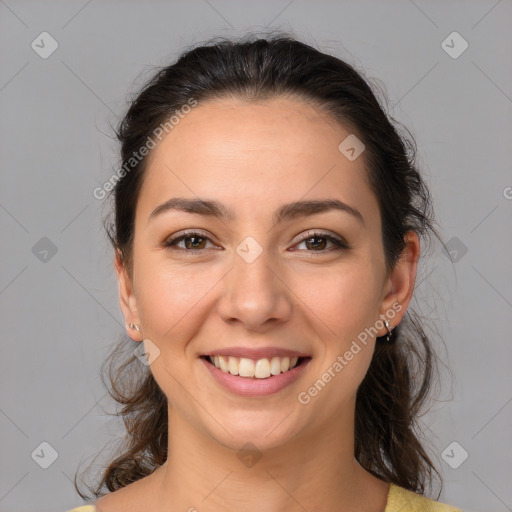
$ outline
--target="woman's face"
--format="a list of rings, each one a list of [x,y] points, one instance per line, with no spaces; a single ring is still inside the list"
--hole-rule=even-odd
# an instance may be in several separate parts
[[[168,399],[171,414],[224,445],[237,449],[249,441],[263,450],[335,422],[354,407],[356,391],[370,364],[376,337],[387,333],[381,319],[388,318],[391,328],[397,325],[405,312],[415,268],[405,266],[401,274],[386,275],[378,203],[367,182],[363,154],[354,160],[351,153],[337,148],[350,133],[299,99],[276,98],[253,105],[229,98],[195,106],[153,150],[136,208],[132,282],[115,262],[121,281],[121,305],[126,321],[141,324],[143,335],[161,351],[149,368]],[[229,354],[248,356],[260,376],[286,368],[285,350],[310,357],[290,375],[286,372],[266,378],[234,376],[212,366],[203,356],[225,353],[224,362],[229,365]],[[214,201],[230,214],[225,217],[168,209],[152,215],[155,209],[173,198]],[[348,207],[312,210],[290,207],[276,220],[274,215],[293,202],[336,200]],[[232,359],[230,370],[251,373],[251,362]],[[193,234],[166,247],[166,241],[182,235],[185,229]],[[236,352],[246,349],[262,349],[258,352]]]

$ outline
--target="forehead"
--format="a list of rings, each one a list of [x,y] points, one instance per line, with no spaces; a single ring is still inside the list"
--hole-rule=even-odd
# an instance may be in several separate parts
[[[239,216],[250,218],[259,209],[271,212],[283,203],[300,200],[332,197],[351,204],[357,203],[359,210],[367,210],[366,216],[372,217],[377,204],[368,184],[364,160],[362,156],[353,161],[347,159],[337,147],[351,132],[318,109],[299,98],[276,98],[254,103],[233,99],[222,99],[199,104],[180,120],[151,153],[139,199],[137,215],[147,219],[153,208],[172,197],[207,197],[232,206]]]

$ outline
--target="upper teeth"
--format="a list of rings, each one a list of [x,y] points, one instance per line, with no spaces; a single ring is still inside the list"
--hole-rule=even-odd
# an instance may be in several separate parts
[[[272,357],[271,359],[265,358],[257,360],[253,360],[248,358],[241,358],[230,356],[214,355],[216,356],[208,356],[210,361],[224,372],[245,377],[267,378],[273,375],[278,375],[296,366],[299,357],[288,358],[290,357]]]

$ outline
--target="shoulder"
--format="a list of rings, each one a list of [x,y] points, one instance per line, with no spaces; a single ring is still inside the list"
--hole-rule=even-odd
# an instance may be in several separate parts
[[[126,510],[126,505],[128,500],[124,493],[120,493],[118,491],[103,496],[99,500],[95,502],[95,505],[88,505],[82,506],[66,511],[67,512],[108,512],[118,510]]]
[[[407,512],[462,512],[461,510],[452,506],[435,501],[391,483],[388,496],[387,504],[384,512],[395,512],[407,510]]]
[[[102,496],[95,502],[95,507],[90,510],[83,511],[80,509],[76,512],[138,512],[142,510],[150,511],[155,509],[156,505],[153,489],[150,485],[152,479],[148,476],[133,482],[123,487]]]
[[[137,494],[132,492],[132,488],[133,484],[128,486],[117,490],[117,491],[106,494],[99,498],[94,504],[82,506],[66,511],[67,512],[113,512],[121,510],[124,512],[128,512],[131,510],[137,510],[137,508],[133,508],[134,505],[141,504],[135,499]]]

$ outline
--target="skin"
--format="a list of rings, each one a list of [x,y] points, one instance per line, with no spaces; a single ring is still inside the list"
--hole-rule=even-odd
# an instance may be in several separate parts
[[[136,209],[132,275],[116,253],[114,263],[119,282],[120,304],[130,338],[139,341],[149,338],[161,352],[149,368],[169,401],[169,460],[149,476],[99,499],[97,506],[103,511],[188,511],[282,511],[383,512],[389,486],[363,469],[354,458],[354,417],[356,392],[369,366],[376,340],[369,336],[367,345],[305,406],[296,397],[311,386],[349,348],[358,335],[399,303],[402,307],[390,322],[391,329],[402,320],[412,296],[420,249],[417,234],[407,232],[405,252],[391,273],[386,271],[381,235],[382,227],[377,200],[367,183],[364,155],[350,162],[337,148],[349,132],[300,98],[280,97],[253,104],[229,98],[197,105],[153,150]],[[287,347],[311,354],[312,360],[299,379],[283,390],[268,397],[248,398],[229,393],[214,380],[198,358],[204,352],[235,345]],[[271,214],[281,205],[295,200],[336,198],[360,210],[365,224],[348,214],[336,210],[289,220],[274,227]],[[174,210],[147,222],[153,209],[172,197],[215,199],[233,210],[237,218],[228,221]],[[209,240],[199,239],[199,255],[184,253],[195,246],[162,247],[162,243],[177,231],[191,228],[207,232]],[[351,249],[334,250],[333,243],[320,238],[318,246],[298,239],[311,228],[344,238]],[[264,252],[253,262],[248,264],[235,250],[248,235],[256,239]],[[263,456],[251,468],[242,464],[236,453],[248,442],[252,442]],[[142,334],[128,327],[130,323],[141,325]],[[388,332],[383,326],[377,336]]]

